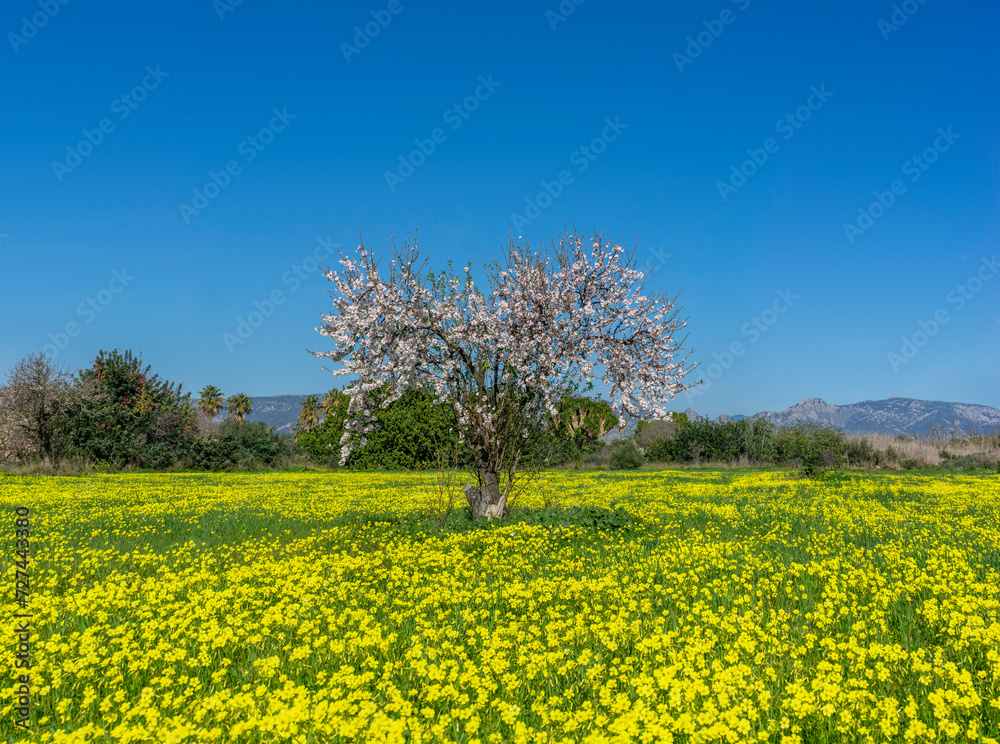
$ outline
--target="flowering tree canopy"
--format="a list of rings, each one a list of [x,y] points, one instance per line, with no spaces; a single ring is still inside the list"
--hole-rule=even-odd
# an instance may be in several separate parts
[[[599,377],[608,388],[613,411],[623,427],[625,413],[641,418],[666,416],[665,402],[686,388],[681,379],[691,370],[680,357],[683,340],[677,337],[686,322],[678,319],[677,299],[643,294],[644,275],[633,267],[633,252],[605,240],[602,233],[587,237],[574,233],[561,235],[549,250],[534,251],[511,240],[504,260],[487,265],[489,292],[479,290],[469,271],[429,273],[415,244],[394,250],[385,275],[371,251],[362,243],[354,260],[341,253],[340,270],[327,270],[326,276],[333,284],[333,313],[324,317],[319,332],[334,342],[333,350],[313,353],[340,363],[333,375],[357,375],[357,382],[347,389],[350,419],[342,441],[342,464],[350,453],[352,431],[360,434],[360,447],[374,422],[374,399],[385,407],[414,385],[427,388],[455,408],[460,436],[475,453],[480,489],[465,489],[475,515],[504,516],[517,473],[524,471],[539,436],[562,397]],[[373,391],[386,389],[390,395],[372,396]]]

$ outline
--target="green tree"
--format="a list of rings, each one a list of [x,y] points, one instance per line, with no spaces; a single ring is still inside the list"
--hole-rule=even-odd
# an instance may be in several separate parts
[[[76,378],[80,397],[68,410],[74,448],[78,454],[95,460],[118,464],[147,465],[149,460],[163,462],[175,459],[195,437],[196,412],[188,393],[184,393],[181,386],[161,379],[138,357],[127,351],[123,354],[116,349],[110,352],[101,350],[90,367],[79,371]]]
[[[733,461],[744,457],[758,463],[771,461],[774,455],[775,437],[775,426],[765,419],[752,420],[745,418],[735,421],[712,421],[705,419],[689,420],[685,414],[672,413],[669,421],[640,422],[636,431],[636,442],[647,449],[647,458],[651,461],[668,461],[689,462],[703,459],[719,461]]]
[[[284,467],[289,466],[298,453],[298,449],[290,436],[278,433],[263,422],[249,422],[228,418],[220,423],[217,434],[212,436],[200,437],[189,447],[184,460],[185,467],[202,470],[250,469]]]
[[[377,414],[375,428],[366,435],[366,445],[362,448],[355,446],[346,463],[347,467],[362,469],[429,469],[438,467],[444,452],[458,451],[462,466],[467,453],[458,443],[453,409],[444,404],[436,403],[433,394],[420,388],[413,388],[406,391],[399,399]],[[331,391],[332,405],[320,424],[310,431],[299,435],[298,444],[315,460],[334,464],[340,460],[350,399],[343,391]],[[374,391],[376,396],[386,391]]]
[[[320,413],[321,409],[318,399],[313,395],[308,395],[302,402],[297,424],[297,439],[299,435],[312,431],[318,425],[320,418]]]
[[[840,467],[843,463],[846,439],[842,430],[834,426],[809,422],[802,422],[777,430],[775,448],[780,459],[800,463],[802,474],[811,477],[819,474],[828,469]]]
[[[685,422],[687,418],[685,414],[671,413],[668,418],[649,421],[641,421],[637,423],[634,439],[637,445],[647,449],[654,445],[658,440],[672,438],[676,436],[678,424],[673,417],[684,416]]]
[[[245,420],[246,416],[252,415],[253,411],[252,407],[253,403],[251,398],[241,392],[229,398],[225,409],[230,416],[237,420],[241,421]]]
[[[550,425],[553,436],[565,443],[576,460],[578,470],[581,465],[583,453],[587,447],[594,443],[618,425],[618,419],[608,402],[581,396],[565,396],[557,405],[557,414],[552,420]]]
[[[321,408],[323,416],[328,415],[337,408],[344,396],[342,392],[339,389],[333,388],[323,395],[321,403]]]
[[[322,421],[313,429],[298,435],[298,444],[314,461],[336,464],[341,457],[341,439],[344,433],[344,423],[346,419],[350,400],[341,390],[333,389],[324,395],[322,407],[324,414]]]
[[[644,463],[644,456],[641,448],[636,444],[632,438],[624,438],[612,441],[610,447],[609,463],[611,468],[616,470],[627,469],[637,469]]]
[[[198,410],[202,413],[210,418],[215,418],[225,407],[227,402],[221,391],[213,385],[208,385],[200,391],[197,402]]]

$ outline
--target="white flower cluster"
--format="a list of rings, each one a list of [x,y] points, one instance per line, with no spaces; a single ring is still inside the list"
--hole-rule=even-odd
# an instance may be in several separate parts
[[[602,380],[609,388],[612,407],[624,426],[624,415],[664,417],[664,403],[687,387],[680,381],[691,370],[679,356],[683,340],[677,334],[684,326],[673,299],[642,295],[644,275],[632,267],[632,256],[623,246],[606,242],[600,234],[586,239],[575,233],[561,236],[552,251],[533,252],[511,242],[503,265],[498,260],[488,267],[489,293],[479,291],[466,268],[462,275],[428,273],[415,244],[396,252],[384,279],[371,251],[362,243],[355,262],[341,255],[341,270],[326,273],[335,286],[332,314],[323,316],[323,326],[317,329],[335,343],[332,350],[315,354],[341,363],[334,375],[357,375],[357,382],[345,391],[350,398],[349,418],[342,442],[342,465],[350,454],[351,434],[358,433],[361,445],[374,423],[375,405],[387,406],[412,385],[431,386],[440,401],[453,403],[462,439],[483,448],[496,438],[499,412],[506,412],[503,426],[509,426],[511,410],[533,406],[554,414],[556,403],[576,386],[594,381],[596,368],[603,368]],[[520,417],[518,426],[530,426],[532,415]],[[376,390],[388,390],[388,396],[372,396]],[[516,434],[527,439],[527,429]]]

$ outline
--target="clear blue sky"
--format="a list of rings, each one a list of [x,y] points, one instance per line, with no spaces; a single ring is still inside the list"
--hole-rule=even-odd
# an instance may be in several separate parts
[[[637,242],[639,262],[655,266],[649,285],[681,294],[698,377],[712,384],[672,406],[711,415],[784,408],[810,396],[841,404],[896,395],[1000,405],[1000,271],[988,267],[1000,246],[1000,11],[996,2],[951,1],[811,2],[562,3],[548,2],[447,3],[422,0],[387,2],[122,2],[10,0],[0,13],[0,368],[47,344],[73,370],[86,364],[100,348],[132,348],[167,379],[253,395],[323,392],[335,381],[307,351],[327,348],[315,328],[330,302],[324,278],[292,267],[312,264],[321,239],[354,250],[360,233],[377,248],[419,230],[420,243],[435,265],[485,262],[513,233],[547,241],[568,224]],[[277,290],[282,301],[241,344],[225,339]]]

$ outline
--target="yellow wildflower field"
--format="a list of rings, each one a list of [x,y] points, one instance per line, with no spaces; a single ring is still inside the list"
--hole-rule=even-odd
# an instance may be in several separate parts
[[[792,479],[782,472],[642,470],[629,473],[549,472],[512,507],[511,521],[475,527],[457,512],[441,523],[426,516],[433,475],[347,472],[93,475],[80,478],[0,476],[8,615],[30,612],[30,670],[15,667],[14,620],[4,645],[9,682],[0,706],[0,738],[44,742],[783,742],[995,742],[1000,732],[1000,476],[848,473],[817,480]],[[24,608],[15,604],[15,508],[30,509],[30,588]],[[30,729],[16,726],[19,676],[29,671]]]

